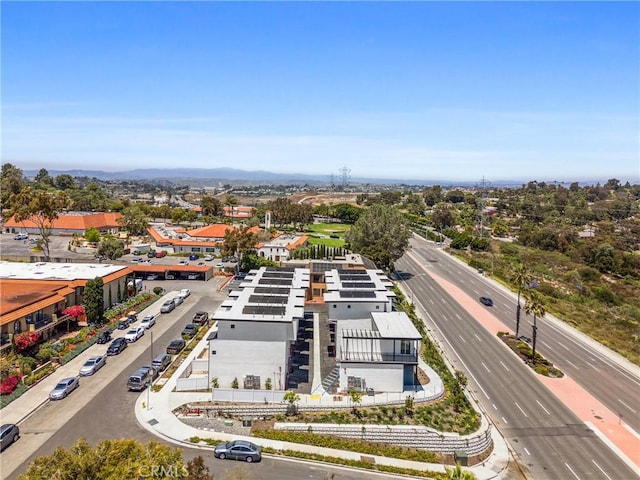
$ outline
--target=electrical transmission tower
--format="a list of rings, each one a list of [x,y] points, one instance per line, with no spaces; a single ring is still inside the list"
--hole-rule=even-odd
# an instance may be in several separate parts
[[[484,223],[485,207],[488,187],[491,183],[486,181],[484,177],[483,177],[480,183],[475,186],[480,189],[480,232],[480,237],[483,238],[484,230]]]
[[[330,189],[333,191],[334,189],[335,191],[335,174],[333,173],[332,172],[329,176]]]
[[[343,191],[345,190],[348,185],[350,177],[350,173],[351,171],[348,167],[344,166],[339,170],[339,171],[341,178],[342,187]]]

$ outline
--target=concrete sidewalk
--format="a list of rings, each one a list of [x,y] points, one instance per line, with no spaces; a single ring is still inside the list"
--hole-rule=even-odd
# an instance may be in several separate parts
[[[167,441],[186,448],[197,448],[210,451],[214,449],[204,443],[196,444],[189,441],[190,438],[213,439],[217,441],[228,441],[236,439],[245,439],[262,446],[280,450],[289,450],[353,460],[362,460],[363,454],[347,451],[253,437],[247,437],[216,431],[199,429],[183,423],[173,412],[177,407],[190,403],[211,401],[211,392],[174,392],[176,380],[203,348],[206,348],[206,335],[193,350],[173,375],[166,382],[161,390],[157,392],[147,390],[140,395],[135,405],[135,412],[138,422],[151,433]],[[506,470],[509,463],[509,453],[507,445],[495,428],[491,430],[494,447],[490,456],[484,463],[467,468],[476,475],[478,480],[486,480],[498,478],[507,478]],[[367,459],[373,457],[375,464],[427,471],[444,472],[446,466],[439,464],[432,464],[379,456],[366,455]],[[311,395],[301,395],[301,404],[315,403]],[[363,396],[363,405],[376,402],[375,398]],[[322,401],[323,406],[333,403],[330,395]],[[438,381],[434,381],[434,388],[437,388]]]

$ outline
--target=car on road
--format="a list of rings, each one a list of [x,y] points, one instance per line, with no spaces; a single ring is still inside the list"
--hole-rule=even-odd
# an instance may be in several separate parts
[[[155,254],[155,258],[162,258],[166,256],[166,251],[156,251]]]
[[[191,295],[190,289],[186,289],[181,289],[179,295],[181,297],[184,299],[185,299]]]
[[[151,251],[147,253],[147,258],[155,258],[155,252],[153,251]]]
[[[178,295],[179,296],[174,297],[173,300],[176,306],[178,306],[182,304],[184,300],[184,298],[183,297]]]
[[[28,239],[29,235],[28,233],[20,233],[14,236],[14,240],[24,240]]]
[[[188,265],[188,261],[186,260],[181,260],[177,263],[180,265]]]
[[[63,399],[73,391],[79,387],[80,383],[79,376],[71,377],[65,378],[58,383],[50,393],[48,398],[51,400],[59,400]]]
[[[208,325],[209,321],[209,316],[208,312],[204,311],[198,311],[194,314],[192,322],[196,324],[204,325]]]
[[[140,326],[137,327],[129,330],[128,330],[124,337],[127,342],[132,343],[136,341],[144,335],[145,329],[144,327]]]
[[[131,263],[138,263],[142,262],[142,258],[138,257],[134,257],[131,261]]]
[[[0,428],[0,451],[4,451],[7,447],[14,443],[19,439],[20,435],[19,427],[14,424],[3,424]]]
[[[198,331],[198,327],[199,326],[194,323],[188,323],[186,325],[181,333],[182,338],[190,338],[194,336],[197,332]]]
[[[531,344],[532,343],[532,339],[531,338],[524,335],[521,335],[517,337],[517,339],[523,342]]]
[[[146,280],[156,280],[160,278],[159,275],[155,274],[149,274],[148,276],[147,274]]]
[[[111,356],[112,355],[117,355],[127,348],[127,343],[124,337],[119,337],[112,341],[107,350],[107,355]]]
[[[262,458],[261,451],[261,447],[251,442],[243,440],[235,440],[230,442],[218,444],[214,450],[214,457],[222,459],[228,458],[229,459],[245,461],[249,463],[254,462],[260,462]]]
[[[156,322],[155,317],[154,315],[146,315],[142,320],[140,326],[146,329],[148,329],[154,326]]]
[[[206,255],[204,258],[205,261],[211,261],[215,258],[211,255]]]
[[[105,344],[112,340],[111,332],[108,330],[103,330],[99,335],[97,338],[97,343],[100,344]]]
[[[79,372],[80,376],[87,376],[95,374],[99,369],[106,365],[106,356],[102,355],[101,356],[97,356],[89,358],[80,369]]]
[[[127,389],[130,390],[139,391],[144,390],[156,377],[157,379],[158,374],[155,370],[148,366],[143,366],[134,372],[129,378],[127,382]]]
[[[178,340],[174,340],[167,346],[166,351],[166,353],[172,355],[177,354],[185,348],[186,342],[182,339],[176,339]]]
[[[482,295],[479,299],[479,300],[483,305],[488,306],[493,306],[493,301],[491,297],[483,296]]]
[[[175,309],[176,305],[174,301],[172,300],[167,300],[169,301],[165,301],[161,307],[160,312],[163,313],[169,313]]]
[[[171,363],[171,355],[164,353],[163,354],[159,354],[154,358],[152,362],[152,366],[156,371],[161,372],[165,370]]]
[[[216,263],[215,267],[218,268],[224,268],[224,264],[222,263]]]
[[[199,274],[188,274],[187,279],[190,280],[197,280],[199,278]]]
[[[199,259],[199,255],[197,254],[192,254],[189,256],[189,260],[197,260]]]

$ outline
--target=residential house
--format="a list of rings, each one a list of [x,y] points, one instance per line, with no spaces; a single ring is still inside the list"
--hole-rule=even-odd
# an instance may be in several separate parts
[[[256,249],[259,256],[269,259],[275,262],[284,262],[290,259],[292,253],[296,248],[307,245],[308,237],[304,235],[300,236],[296,235],[283,234],[273,238],[267,242],[256,245]]]

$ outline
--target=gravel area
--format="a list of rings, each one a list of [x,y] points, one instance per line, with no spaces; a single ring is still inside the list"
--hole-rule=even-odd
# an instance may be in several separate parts
[[[178,415],[178,419],[187,425],[201,430],[213,432],[220,432],[237,435],[246,436],[251,436],[251,427],[243,427],[241,421],[237,419],[230,420],[233,422],[232,426],[225,425],[225,420],[229,420],[221,417],[207,418],[204,416],[190,416]]]

